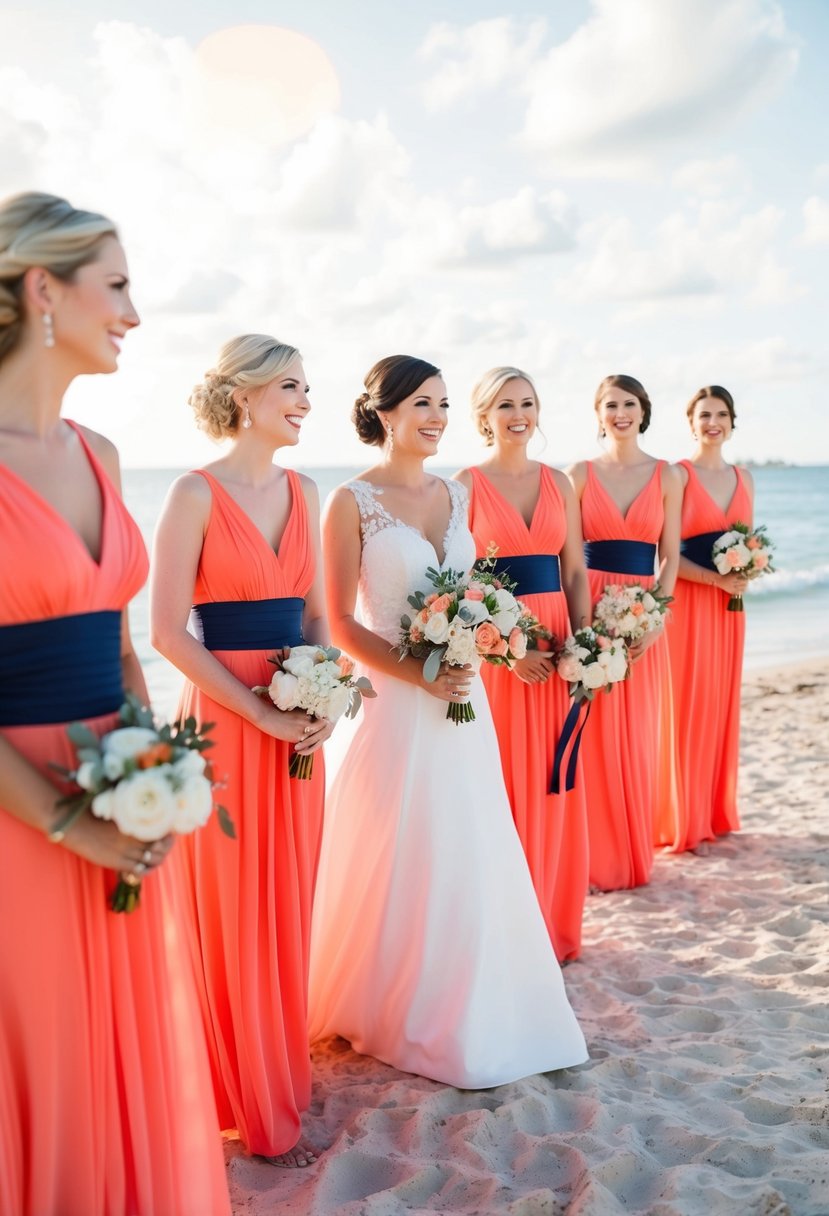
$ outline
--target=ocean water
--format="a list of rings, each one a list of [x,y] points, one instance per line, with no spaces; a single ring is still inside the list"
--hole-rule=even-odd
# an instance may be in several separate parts
[[[747,671],[829,654],[829,468],[816,466],[755,468],[755,523],[765,524],[774,543],[776,573],[752,582],[745,601],[747,623],[746,666]],[[168,714],[174,709],[182,677],[149,646],[147,592],[145,587],[131,609],[132,630],[137,651],[146,672],[151,695],[160,712]],[[179,469],[129,469],[124,472],[124,497],[150,547],[153,529],[167,491]],[[356,468],[304,468],[317,483],[322,501],[333,488],[358,472]]]

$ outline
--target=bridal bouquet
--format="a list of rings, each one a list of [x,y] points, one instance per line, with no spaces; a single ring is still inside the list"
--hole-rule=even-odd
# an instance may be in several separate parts
[[[276,661],[278,667],[268,686],[255,686],[252,691],[261,696],[267,696],[282,711],[301,709],[313,718],[325,718],[334,722],[345,713],[350,718],[355,717],[361,706],[363,697],[376,697],[369,679],[363,676],[353,678],[354,662],[335,647],[300,645],[291,648],[287,656]],[[289,776],[299,779],[311,779],[313,768],[314,754],[299,754],[293,751],[289,763]]]
[[[737,522],[730,529],[715,541],[712,551],[712,559],[719,574],[742,573],[750,580],[774,571],[772,560],[774,545],[766,534],[765,525],[752,530],[745,523]],[[730,596],[727,607],[728,611],[744,611],[743,598],[741,594]]]
[[[408,654],[424,659],[424,678],[431,683],[436,679],[442,663],[460,666],[468,664],[477,669],[481,662],[510,666],[525,655],[534,630],[539,628],[538,622],[511,593],[515,584],[504,578],[496,578],[491,571],[492,561],[485,559],[474,566],[468,577],[452,570],[440,572],[432,568],[427,569],[426,576],[436,589],[429,595],[419,590],[407,598],[415,614],[401,616],[401,634],[398,647],[401,659]],[[457,724],[474,720],[475,715],[470,702],[449,702],[446,717]]]
[[[80,787],[80,793],[68,795],[59,803],[69,809],[60,826],[62,832],[87,809],[98,818],[113,821],[120,832],[150,844],[170,833],[187,834],[205,825],[213,810],[213,780],[202,752],[214,745],[206,736],[214,724],[198,725],[193,717],[157,726],[151,710],[129,693],[119,713],[122,726],[99,738],[88,726],[79,722],[70,724],[66,731],[76,751],[79,766],[71,770],[53,764],[63,777]],[[110,904],[115,912],[132,912],[139,904],[141,879],[133,872],[121,874]],[[235,829],[225,808],[216,806],[220,826],[227,836],[235,837]]]
[[[608,584],[596,605],[594,623],[598,625],[600,632],[614,639],[621,639],[629,646],[635,646],[648,634],[660,629],[663,624],[663,618],[672,597],[661,595],[658,584],[649,590],[635,583],[630,585]]]
[[[570,694],[576,703],[585,700],[591,701],[597,690],[604,689],[611,690],[612,685],[626,679],[629,669],[627,647],[623,639],[611,637],[590,627],[584,627],[566,640],[557,658],[557,673],[570,684]]]

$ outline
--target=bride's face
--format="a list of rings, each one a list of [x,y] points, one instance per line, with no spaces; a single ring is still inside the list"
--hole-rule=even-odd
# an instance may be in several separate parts
[[[384,414],[385,425],[391,429],[393,437],[393,452],[397,455],[415,455],[425,459],[435,453],[448,421],[448,403],[445,384],[441,376],[433,376],[424,381],[414,393],[400,402],[395,409]]]

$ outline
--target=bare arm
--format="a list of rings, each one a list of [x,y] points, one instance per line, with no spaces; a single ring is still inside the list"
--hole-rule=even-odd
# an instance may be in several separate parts
[[[588,576],[584,560],[583,538],[579,502],[572,485],[567,476],[557,470],[551,470],[564,501],[567,528],[565,541],[561,553],[562,586],[566,596],[571,627],[576,630],[591,623],[592,607]]]
[[[300,710],[283,712],[251,691],[226,668],[187,629],[200,556],[212,502],[211,491],[205,480],[197,474],[187,474],[174,483],[167,497],[155,532],[150,584],[150,629],[152,645],[209,697],[271,736],[294,743],[298,752],[311,752],[324,740],[316,737],[322,730],[327,737],[327,723],[314,723],[306,736],[310,719]]]
[[[662,593],[669,596],[673,594],[679,566],[679,550],[681,526],[681,512],[683,489],[681,478],[676,469],[666,464],[662,470],[662,480],[664,515],[663,527],[659,542],[659,582]]]
[[[321,645],[328,645],[331,639],[326,610],[322,554],[320,536],[320,517],[319,496],[316,484],[310,478],[299,474],[308,513],[308,522],[315,562],[315,571],[313,583],[306,596],[303,617],[303,635],[309,642]]]
[[[423,678],[423,661],[409,655],[401,660],[396,649],[357,621],[354,615],[361,563],[361,544],[359,511],[353,494],[342,486],[330,497],[324,517],[322,532],[328,614],[334,642],[355,659],[375,669],[423,689],[442,700],[451,700],[453,691],[466,691],[471,673],[467,668],[452,668],[441,673],[435,683],[427,683]]]

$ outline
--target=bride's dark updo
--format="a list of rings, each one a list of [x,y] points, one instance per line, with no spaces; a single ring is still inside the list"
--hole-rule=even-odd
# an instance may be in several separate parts
[[[380,360],[370,369],[364,380],[366,391],[356,399],[352,413],[352,420],[361,441],[369,445],[382,446],[387,438],[386,429],[378,415],[393,411],[400,402],[413,394],[429,378],[440,375],[439,368],[419,358],[403,355],[394,355]]]

